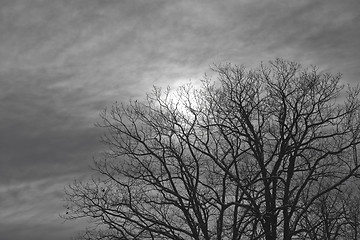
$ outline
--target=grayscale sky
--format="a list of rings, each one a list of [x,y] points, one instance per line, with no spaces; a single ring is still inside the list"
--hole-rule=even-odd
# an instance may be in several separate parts
[[[228,62],[250,66],[278,57],[299,61],[304,65],[314,64],[326,71],[343,73],[343,83],[358,83],[360,74],[360,0],[201,0],[23,0],[0,0],[0,232],[0,238],[10,240],[69,239],[84,223],[65,222],[57,216],[64,212],[62,199],[65,185],[89,173],[89,166],[103,146],[97,142],[102,131],[94,127],[100,111],[114,102],[143,97],[154,86],[175,86],[190,80],[195,82],[208,72],[212,64]]]

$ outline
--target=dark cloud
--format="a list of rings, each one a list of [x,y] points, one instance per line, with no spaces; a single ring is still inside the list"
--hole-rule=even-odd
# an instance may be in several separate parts
[[[264,52],[272,57],[279,56],[295,59],[308,64],[315,64],[333,72],[343,71],[346,76],[346,80],[350,82],[357,82],[356,78],[358,71],[354,67],[346,68],[348,64],[358,64],[359,53],[356,39],[359,39],[358,27],[360,3],[358,1],[351,0],[347,1],[290,1],[286,4],[280,1],[267,1],[261,4],[250,6],[250,13],[254,15],[252,27],[249,31],[249,37],[248,42],[257,45],[262,45]]]
[[[0,106],[2,117],[0,121],[0,130],[2,134],[0,142],[3,165],[0,169],[0,178],[1,182],[23,179],[33,179],[54,174],[62,174],[67,171],[72,171],[84,166],[90,156],[100,149],[95,147],[98,143],[99,133],[94,127],[90,119],[95,120],[101,101],[91,97],[81,89],[75,89],[59,91],[52,89],[52,84],[72,77],[68,74],[52,76],[43,71],[32,73],[28,71],[14,70],[10,73],[0,75],[5,80],[3,85]]]
[[[316,64],[327,71],[344,73],[344,81],[356,83],[359,75],[359,36],[358,25],[360,13],[359,0],[330,1],[310,0],[301,1],[255,0],[198,1],[86,0],[72,1],[68,0],[50,1],[2,0],[0,4],[0,159],[0,202],[7,210],[0,214],[0,235],[10,239],[39,238],[65,239],[76,229],[74,225],[61,224],[57,216],[61,210],[63,187],[76,177],[85,174],[92,159],[103,147],[97,142],[102,130],[93,127],[101,110],[115,101],[125,101],[131,98],[140,98],[155,85],[178,85],[189,79],[197,81],[212,63],[231,62],[251,66],[278,56],[300,61],[305,65]]]

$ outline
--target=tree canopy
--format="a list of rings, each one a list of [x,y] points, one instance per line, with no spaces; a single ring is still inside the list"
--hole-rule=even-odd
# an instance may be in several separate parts
[[[299,63],[278,58],[254,69],[230,64],[216,66],[212,69],[217,75],[217,80],[203,79],[200,89],[188,84],[176,90],[155,88],[144,101],[132,101],[128,103],[114,104],[111,109],[103,112],[101,126],[107,130],[103,140],[107,147],[102,159],[96,160],[94,169],[99,175],[90,181],[76,182],[67,188],[67,219],[91,218],[93,228],[80,236],[85,239],[173,239],[177,240],[198,239],[230,239],[234,240],[247,239],[285,240],[296,239],[355,239],[359,237],[357,226],[359,220],[352,215],[358,198],[354,183],[360,174],[357,153],[360,137],[358,88],[346,87],[340,83],[341,76],[319,71],[316,67],[303,68]],[[344,198],[347,193],[350,197]]]

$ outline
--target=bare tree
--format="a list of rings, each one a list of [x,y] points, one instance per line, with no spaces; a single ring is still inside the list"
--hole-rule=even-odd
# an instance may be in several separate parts
[[[342,233],[343,239],[355,240],[360,239],[360,203],[359,184],[357,181],[356,187],[349,188],[347,189],[348,191],[343,194],[343,198],[342,203],[344,215],[344,226],[342,229]]]
[[[309,209],[302,221],[300,222],[301,227],[308,230],[307,232],[300,235],[298,239],[323,240],[352,239],[359,239],[360,235],[360,223],[359,214],[360,216],[359,181],[354,182],[349,182],[345,185],[338,187],[336,191],[329,192],[318,199],[315,202]]]
[[[298,235],[300,239],[320,240],[321,239],[326,240],[347,239],[349,238],[342,238],[345,229],[347,224],[345,217],[347,211],[344,199],[342,195],[342,191],[338,189],[337,191],[329,192],[318,199],[314,202],[313,206],[310,207],[308,212],[304,216],[299,225],[304,229],[308,230],[304,233]]]
[[[201,89],[195,89],[190,85],[183,86],[174,93],[169,89],[164,92],[157,88],[147,96],[147,100],[114,105],[110,110],[103,113],[101,126],[108,130],[103,140],[108,147],[103,159],[97,161],[94,168],[100,177],[88,182],[77,182],[70,186],[67,192],[68,200],[68,219],[91,218],[97,233],[83,234],[85,239],[261,239],[267,240],[301,238],[313,234],[312,228],[319,222],[309,214],[318,203],[337,191],[349,181],[357,176],[359,166],[356,151],[359,141],[359,115],[358,88],[343,91],[343,86],[339,83],[340,75],[319,72],[315,66],[305,70],[298,63],[277,59],[253,70],[231,65],[216,66],[213,70],[219,75],[216,82],[205,78]]]

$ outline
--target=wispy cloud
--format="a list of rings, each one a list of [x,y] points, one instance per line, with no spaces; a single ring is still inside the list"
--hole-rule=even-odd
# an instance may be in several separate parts
[[[83,226],[85,222],[70,223],[58,218],[61,213],[65,214],[62,200],[64,197],[64,183],[75,176],[69,175],[65,175],[61,177],[47,178],[40,180],[15,184],[10,184],[6,186],[0,186],[0,201],[3,208],[0,214],[1,223],[0,232],[1,236],[7,239],[27,239],[31,240],[47,238],[56,239],[64,239],[69,238],[69,230],[74,230]]]

